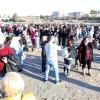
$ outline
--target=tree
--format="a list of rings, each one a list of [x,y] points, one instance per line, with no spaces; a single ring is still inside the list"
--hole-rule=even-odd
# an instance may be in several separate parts
[[[13,19],[15,22],[18,21],[18,16],[16,12],[13,16]]]
[[[96,10],[92,10],[91,9],[90,14],[97,14],[99,12]]]

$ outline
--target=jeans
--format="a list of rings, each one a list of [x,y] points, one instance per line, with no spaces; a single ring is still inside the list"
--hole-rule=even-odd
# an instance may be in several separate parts
[[[46,67],[45,76],[45,80],[48,80],[49,70],[50,72],[50,67],[53,67],[55,72],[56,83],[57,82],[59,82],[59,78],[58,67],[58,61],[56,60],[46,60]]]
[[[3,76],[3,72],[0,72],[0,80],[1,80]]]
[[[36,37],[36,48],[39,48],[39,37]]]
[[[66,60],[64,57],[64,61],[65,65],[64,63],[64,69],[65,75],[69,75],[70,73],[70,68],[72,61],[72,59],[70,59],[66,58]]]
[[[19,64],[19,69],[22,69],[23,64],[22,55],[23,52],[19,52],[21,53],[18,53],[20,65]]]

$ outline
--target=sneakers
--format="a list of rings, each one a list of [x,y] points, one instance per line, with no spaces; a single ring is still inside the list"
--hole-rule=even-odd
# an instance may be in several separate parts
[[[59,80],[59,81],[55,83],[58,84],[59,84],[63,81]]]
[[[92,74],[90,73],[87,74],[90,76],[92,76]]]
[[[24,69],[19,69],[18,72],[22,72],[23,70]]]
[[[75,70],[79,70],[79,68],[75,68]]]
[[[86,76],[85,72],[84,74],[83,72],[83,76]]]
[[[71,77],[73,75],[69,74],[68,73],[67,77]]]
[[[65,70],[64,74],[67,76],[67,70]]]
[[[44,80],[45,84],[48,80]]]

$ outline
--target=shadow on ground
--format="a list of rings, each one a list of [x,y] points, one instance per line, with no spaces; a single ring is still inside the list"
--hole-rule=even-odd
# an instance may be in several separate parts
[[[24,71],[21,73],[27,76],[31,77],[35,79],[37,79],[41,81],[45,80],[44,79],[44,76],[41,72],[41,57],[32,55],[27,55],[27,56],[24,62]],[[99,92],[100,91],[100,87],[93,86],[89,84],[76,79],[70,78],[65,78],[65,76],[61,74],[60,73],[60,78],[62,81],[66,81],[73,84],[83,87],[89,89]],[[54,77],[54,73],[52,69],[49,74],[49,77]],[[73,70],[71,71],[73,71],[80,74],[81,76],[81,72]],[[59,62],[60,64],[64,62]],[[62,68],[61,66],[60,68]],[[49,81],[51,81],[50,79]]]

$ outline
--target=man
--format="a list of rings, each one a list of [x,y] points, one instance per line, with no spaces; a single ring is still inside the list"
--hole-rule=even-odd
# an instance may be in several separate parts
[[[13,50],[13,49],[8,46],[4,45],[4,38],[3,34],[0,33],[0,79],[3,75],[4,63],[8,62],[6,60],[6,58],[2,58],[5,56],[9,54],[15,54]]]
[[[47,42],[47,38],[48,37],[44,36],[42,38],[41,44],[42,50],[41,54],[42,58],[42,71],[44,74],[46,67],[45,68],[46,65],[46,57],[45,46]]]
[[[60,80],[59,79],[58,67],[57,54],[57,50],[61,50],[61,48],[52,42],[54,42],[54,36],[50,35],[48,38],[48,42],[45,46],[46,56],[46,66],[45,77],[45,81],[48,81],[48,76],[50,68],[51,67],[53,67],[55,72],[56,84],[60,83],[62,81]]]

